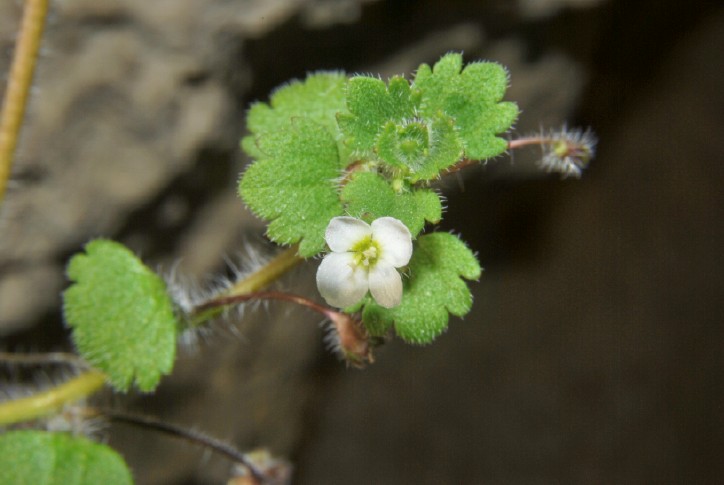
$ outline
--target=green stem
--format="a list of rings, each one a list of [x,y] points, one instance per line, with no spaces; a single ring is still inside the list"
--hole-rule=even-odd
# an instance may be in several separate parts
[[[209,301],[226,298],[232,298],[245,295],[256,292],[267,287],[278,279],[302,261],[305,260],[298,255],[298,246],[294,245],[279,254],[258,270],[244,278],[238,282],[222,294],[216,295]],[[223,312],[224,307],[217,305],[206,306],[201,304],[189,324],[193,328],[200,326]]]
[[[96,370],[89,370],[54,388],[26,397],[0,403],[0,425],[4,425],[33,420],[52,413],[69,403],[86,397],[100,390],[106,382],[106,375]]]
[[[268,286],[305,259],[298,256],[298,246],[294,245],[279,254],[260,269],[239,281],[226,292],[222,296],[229,296],[242,295],[261,290]]]
[[[11,67],[3,103],[2,113],[0,113],[0,204],[4,197],[11,171],[13,158],[24,116],[29,93],[48,8],[48,0],[26,0],[18,40]]]

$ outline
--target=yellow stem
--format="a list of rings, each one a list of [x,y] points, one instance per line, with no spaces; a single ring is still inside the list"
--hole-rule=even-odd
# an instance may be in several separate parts
[[[22,124],[33,75],[35,65],[44,27],[48,6],[48,0],[26,0],[20,29],[3,102],[2,112],[0,116],[0,202],[3,200],[11,170],[13,158],[20,130]]]
[[[56,387],[27,397],[0,403],[0,425],[6,425],[35,419],[52,413],[69,403],[86,397],[100,390],[106,381],[106,375],[94,369],[83,373]]]
[[[263,289],[278,279],[284,274],[303,260],[297,253],[299,247],[295,245],[284,251],[279,254],[260,269],[239,281],[224,294],[224,296],[232,296],[243,295]]]
[[[255,292],[265,288],[278,279],[304,259],[298,255],[298,246],[294,245],[279,254],[258,270],[238,282],[233,286],[223,293],[215,296],[213,298],[240,296]],[[194,327],[202,325],[212,318],[222,313],[223,307],[215,307],[200,312],[194,316],[190,325]]]

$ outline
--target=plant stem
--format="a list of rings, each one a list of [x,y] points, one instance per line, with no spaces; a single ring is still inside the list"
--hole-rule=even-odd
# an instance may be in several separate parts
[[[469,166],[478,164],[482,163],[478,160],[465,159],[459,161],[454,165],[446,169],[441,172],[441,176],[449,175],[457,172]]]
[[[280,253],[269,262],[253,273],[242,279],[222,294],[216,296],[209,301],[246,295],[260,290],[268,286],[286,273],[303,260],[298,254],[298,246],[294,245]],[[223,312],[223,305],[213,305],[201,304],[196,310],[190,323],[191,328],[200,326]],[[233,304],[238,302],[231,301],[225,305]]]
[[[26,0],[21,25],[4,98],[2,112],[0,116],[0,204],[4,198],[12,166],[13,158],[24,116],[28,95],[32,81],[35,65],[44,27],[48,6],[48,0]]]
[[[264,472],[258,468],[248,456],[229,444],[200,432],[162,421],[150,416],[131,414],[107,409],[85,408],[85,415],[93,417],[99,416],[107,418],[113,421],[120,422],[153,430],[184,439],[195,444],[200,445],[224,456],[235,462],[242,464],[259,483],[266,483],[268,479]]]
[[[526,146],[535,145],[543,145],[555,143],[556,141],[555,139],[548,137],[535,136],[531,137],[526,137],[513,140],[510,140],[508,144],[508,149],[515,149]]]
[[[525,137],[508,141],[508,148],[510,150],[517,149],[522,147],[534,145],[546,145],[555,143],[557,140],[550,137],[535,136],[531,137]],[[467,167],[473,165],[480,164],[481,160],[473,160],[465,158],[459,161],[454,165],[445,170],[440,174],[444,176],[458,172]]]
[[[30,396],[0,403],[0,425],[9,424],[31,420],[50,414],[66,404],[93,394],[102,388],[106,379],[105,374],[95,370],[89,370],[52,389],[39,392]],[[223,306],[238,303],[234,298],[241,298],[269,285],[303,260],[297,253],[297,247],[293,246],[281,253],[264,266],[239,282],[217,299],[230,299],[228,303],[204,306],[203,311],[194,316],[194,323],[199,325],[223,311]],[[79,366],[82,361],[64,354],[55,354],[22,356],[0,352],[0,361],[16,364],[61,363]],[[308,306],[317,305],[314,309],[323,313],[327,309],[310,301]],[[285,299],[294,301],[291,297]]]
[[[321,305],[307,298],[295,294],[276,291],[261,291],[238,295],[216,297],[196,307],[195,313],[205,314],[214,309],[219,309],[232,305],[254,300],[274,300],[291,302],[308,308],[319,313],[330,320],[336,333],[335,350],[350,365],[361,368],[368,362],[374,362],[369,337],[360,322],[350,315],[332,308]]]
[[[25,354],[5,352],[0,352],[0,363],[4,363],[12,365],[45,365],[54,364],[71,366],[81,368],[89,368],[88,364],[82,359],[75,354],[62,352],[38,353]]]
[[[6,425],[35,419],[52,413],[66,404],[86,397],[98,391],[106,383],[106,375],[96,370],[90,370],[78,375],[64,383],[46,391],[42,391],[27,397],[0,403],[0,425]]]
[[[299,295],[275,291],[262,291],[243,294],[221,296],[208,301],[196,308],[198,312],[202,312],[211,308],[223,307],[253,300],[276,300],[292,302],[306,307],[321,314],[326,317],[331,319],[331,314],[337,312]]]
[[[238,282],[227,291],[223,296],[229,296],[242,295],[261,290],[280,278],[284,274],[305,259],[297,255],[299,246],[295,245],[283,251],[261,268]]]

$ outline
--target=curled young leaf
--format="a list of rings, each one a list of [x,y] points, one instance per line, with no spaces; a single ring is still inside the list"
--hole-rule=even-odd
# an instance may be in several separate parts
[[[452,166],[459,161],[463,154],[463,144],[455,130],[454,119],[441,113],[437,113],[430,118],[406,120],[399,124],[388,122],[378,136],[376,144],[376,151],[381,161],[392,167],[400,169],[402,174],[413,183],[423,180],[431,180],[439,177],[441,171]]]
[[[357,76],[350,79],[347,86],[346,97],[347,107],[350,113],[341,113],[338,117],[338,124],[344,136],[345,143],[361,158],[373,158],[377,136],[388,122],[400,123],[404,120],[414,118],[418,99],[415,93],[411,91],[408,81],[398,75],[390,79],[387,86],[381,79],[365,76]]]

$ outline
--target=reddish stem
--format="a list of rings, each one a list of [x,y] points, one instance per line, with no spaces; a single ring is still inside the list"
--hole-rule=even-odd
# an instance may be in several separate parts
[[[254,300],[275,300],[292,302],[308,308],[321,314],[332,322],[338,337],[338,349],[349,364],[360,368],[367,362],[372,362],[373,360],[368,336],[359,322],[350,315],[319,304],[307,298],[295,294],[276,291],[261,291],[245,294],[219,297],[203,303],[194,309],[194,313],[199,314],[207,310],[241,303]]]
[[[535,136],[537,137],[529,137],[521,138],[514,140],[510,140],[508,143],[508,149],[515,149],[526,146],[535,145],[544,145],[549,144],[554,142],[556,140],[546,137]]]
[[[332,313],[339,313],[329,308],[321,305],[307,298],[294,294],[276,291],[261,291],[246,294],[220,297],[208,301],[196,307],[193,311],[197,314],[212,308],[227,306],[254,300],[279,300],[292,302],[306,307],[323,315],[328,318],[333,319]]]
[[[481,163],[477,160],[466,159],[462,159],[454,165],[446,169],[441,172],[441,176],[449,175],[457,172],[467,167],[473,165]]]

